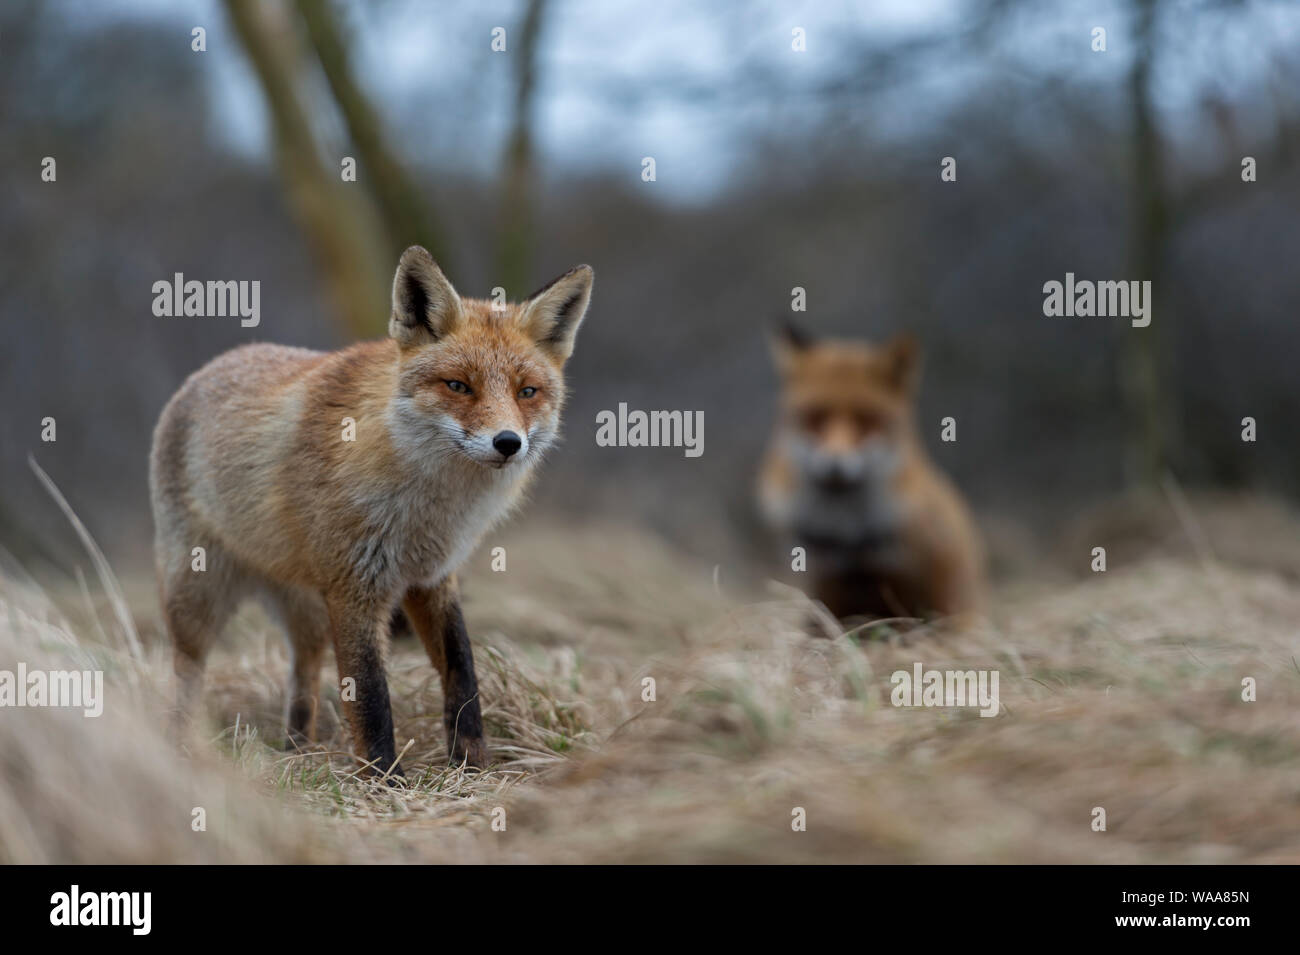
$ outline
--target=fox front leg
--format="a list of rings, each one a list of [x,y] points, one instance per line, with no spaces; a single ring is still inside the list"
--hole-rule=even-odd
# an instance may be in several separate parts
[[[449,760],[454,763],[466,762],[470,767],[483,768],[488,761],[471,646],[460,606],[456,582],[453,576],[434,588],[414,587],[407,592],[403,605],[433,664],[441,676],[444,692],[443,723],[447,738]]]
[[[357,753],[370,764],[367,774],[402,778],[403,770],[397,763],[391,706],[380,639],[380,608],[372,601],[355,599],[347,595],[337,595],[328,599],[340,683],[342,708],[352,733]]]

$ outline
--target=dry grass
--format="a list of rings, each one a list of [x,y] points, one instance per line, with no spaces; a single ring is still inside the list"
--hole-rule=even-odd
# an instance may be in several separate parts
[[[993,623],[961,635],[874,627],[852,639],[809,636],[829,624],[802,596],[774,585],[768,593],[716,592],[710,567],[692,566],[647,532],[596,527],[535,530],[511,544],[509,572],[469,574],[466,613],[473,632],[494,768],[482,774],[444,765],[440,687],[414,642],[394,646],[390,679],[408,786],[394,791],[359,779],[327,690],[320,752],[287,755],[277,748],[286,660],[278,634],[256,612],[241,613],[210,665],[205,741],[185,759],[162,736],[168,659],[156,631],[148,581],[127,582],[144,650],[135,656],[108,603],[67,587],[54,600],[9,561],[0,578],[0,667],[70,667],[88,659],[107,670],[108,705],[99,720],[53,709],[0,711],[0,861],[423,861],[1298,862],[1300,852],[1300,595],[1282,570],[1220,564],[1202,553],[1148,559],[1062,585],[1021,583],[1004,595]],[[999,670],[1002,714],[987,720],[968,710],[894,708],[888,675],[917,661],[930,668]],[[1242,678],[1257,680],[1259,702],[1241,702]],[[189,828],[194,806],[207,808],[207,832]],[[1090,830],[1095,806],[1107,809],[1107,832]],[[807,832],[791,831],[793,808],[807,810]],[[657,700],[642,702],[642,680],[654,678]],[[505,810],[505,832],[491,826],[497,808]]]

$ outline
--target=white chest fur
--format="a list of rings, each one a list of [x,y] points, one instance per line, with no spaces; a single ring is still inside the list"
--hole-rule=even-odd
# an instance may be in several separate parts
[[[367,494],[354,501],[363,513],[362,532],[350,551],[350,559],[356,576],[378,591],[395,591],[417,583],[430,584],[439,583],[459,567],[494,525],[507,516],[521,494],[526,466],[492,469],[464,459],[444,458],[436,468],[426,467],[379,492]]]

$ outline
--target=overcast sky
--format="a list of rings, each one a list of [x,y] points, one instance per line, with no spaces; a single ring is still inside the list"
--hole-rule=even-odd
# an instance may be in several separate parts
[[[638,175],[642,156],[655,156],[665,195],[682,199],[701,198],[724,186],[748,140],[737,131],[799,124],[799,111],[817,110],[815,101],[773,105],[757,95],[739,104],[709,96],[682,96],[682,88],[707,91],[733,84],[742,64],[761,64],[761,73],[793,86],[845,70],[847,41],[888,44],[915,36],[957,30],[968,15],[969,0],[795,0],[756,2],[550,0],[542,50],[535,131],[542,164],[549,169],[614,168]],[[487,173],[495,169],[508,116],[510,57],[489,52],[492,27],[505,26],[509,43],[523,4],[517,0],[380,0],[341,7],[354,30],[357,70],[407,154],[455,161]],[[974,71],[1003,67],[1020,82],[1067,71],[1076,82],[1104,84],[1123,74],[1129,57],[1127,3],[1041,0],[1006,22],[989,49],[926,65],[905,87],[869,103],[871,129],[878,135],[902,134],[960,100],[976,79]],[[1198,0],[1176,0],[1156,90],[1173,123],[1179,113],[1194,112],[1207,84],[1229,99],[1260,79],[1278,50],[1300,50],[1300,3],[1262,2],[1248,16],[1236,11],[1198,15],[1196,31],[1182,29],[1185,12],[1207,6]],[[85,24],[107,17],[139,18],[175,25],[186,42],[192,25],[208,29],[207,73],[219,130],[243,153],[267,155],[267,132],[262,98],[217,0],[127,0],[109,7],[89,0],[71,0]],[[1090,51],[1090,34],[1094,26],[1107,27],[1109,51],[1103,56]],[[806,31],[806,53],[791,50],[792,29]]]

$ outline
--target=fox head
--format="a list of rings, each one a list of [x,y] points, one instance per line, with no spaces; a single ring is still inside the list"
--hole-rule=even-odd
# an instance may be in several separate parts
[[[782,382],[779,430],[789,460],[804,484],[825,492],[848,491],[877,487],[896,473],[912,443],[912,403],[919,370],[919,347],[913,338],[902,334],[883,346],[847,341],[814,341],[792,326],[784,325],[772,341],[773,354]]]
[[[394,279],[389,333],[399,346],[398,390],[390,411],[395,435],[404,446],[422,454],[461,456],[486,468],[513,470],[534,462],[556,439],[564,396],[563,366],[573,350],[575,338],[590,301],[594,273],[588,265],[578,265],[519,304],[500,304],[461,298],[425,249],[414,245],[402,254]]]

